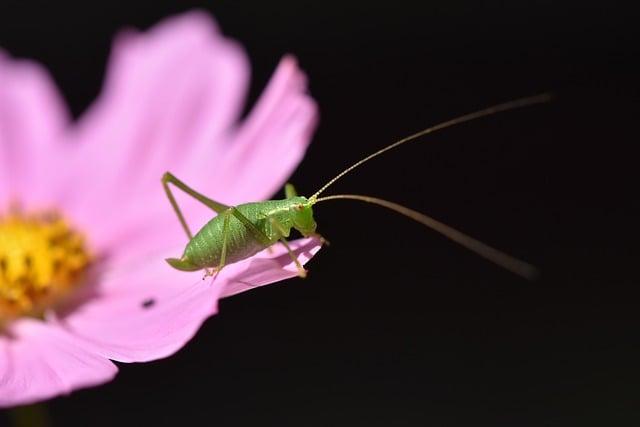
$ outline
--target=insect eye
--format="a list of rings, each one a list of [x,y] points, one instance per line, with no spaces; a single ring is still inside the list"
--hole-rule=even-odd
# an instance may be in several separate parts
[[[296,205],[295,207],[294,205],[294,210],[299,211],[297,212],[301,212],[303,210],[303,206],[301,205]]]

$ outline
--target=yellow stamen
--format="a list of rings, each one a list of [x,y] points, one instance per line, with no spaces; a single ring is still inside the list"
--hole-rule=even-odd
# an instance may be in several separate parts
[[[0,216],[0,324],[20,316],[41,316],[46,309],[55,305],[80,283],[91,261],[91,257],[86,247],[83,236],[71,227],[61,216],[54,212],[47,212],[27,215],[17,210],[12,210],[7,216]]]

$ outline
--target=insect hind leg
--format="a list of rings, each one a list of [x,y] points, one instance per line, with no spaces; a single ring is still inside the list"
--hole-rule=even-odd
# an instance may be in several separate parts
[[[296,255],[291,249],[284,237],[287,233],[282,225],[276,218],[269,216],[267,218],[276,234],[279,240],[286,249],[289,255],[295,264],[298,270],[298,275],[303,278],[306,277],[307,272],[298,260]],[[230,207],[227,212],[231,215],[234,215],[249,231],[256,240],[268,248],[273,244],[273,241],[259,229],[235,207]]]
[[[222,213],[224,216],[222,232],[222,238],[223,236],[222,244],[221,253],[218,267],[215,269],[215,273],[211,272],[211,275],[215,275],[213,278],[214,282],[226,264],[227,246],[228,242],[229,230],[229,222],[232,214],[232,210],[230,209]],[[207,274],[209,274],[209,270],[207,270]]]
[[[193,239],[193,234],[189,228],[183,214],[180,209],[169,185],[172,184],[184,192],[207,206],[219,214],[229,209],[231,207],[215,201],[194,190],[169,172],[165,172],[161,181],[166,194],[173,208],[176,213],[181,224],[189,239]]]

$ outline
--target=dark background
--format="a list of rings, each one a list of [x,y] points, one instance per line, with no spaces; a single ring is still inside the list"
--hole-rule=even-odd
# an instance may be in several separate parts
[[[397,138],[437,122],[494,103],[550,90],[558,96],[553,103],[508,113],[448,130],[374,161],[334,186],[333,191],[372,194],[411,206],[538,266],[544,275],[532,284],[508,273],[406,219],[374,207],[348,202],[319,205],[315,211],[321,232],[333,243],[310,263],[311,277],[260,289],[221,302],[221,313],[208,321],[189,345],[172,358],[142,365],[121,365],[121,373],[109,384],[53,400],[49,406],[56,425],[181,425],[252,426],[640,426],[640,334],[638,278],[636,157],[639,84],[637,15],[613,2],[533,1],[327,2],[167,1],[85,4],[1,0],[0,7],[0,45],[15,55],[34,58],[49,67],[76,115],[98,94],[113,33],[127,24],[145,29],[166,15],[196,7],[211,10],[225,32],[246,46],[253,66],[251,101],[257,97],[283,53],[294,52],[310,77],[311,90],[321,107],[322,121],[308,154],[291,181],[307,196],[344,166]]]

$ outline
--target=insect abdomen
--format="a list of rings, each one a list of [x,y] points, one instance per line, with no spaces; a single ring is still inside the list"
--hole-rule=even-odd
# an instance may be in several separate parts
[[[187,257],[191,263],[199,268],[218,267],[222,251],[224,219],[226,215],[224,213],[218,215],[208,222],[193,238],[186,247],[183,257]],[[230,264],[249,257],[268,247],[260,243],[242,223],[234,216],[230,214],[228,227],[227,246],[225,264]],[[271,204],[278,201],[267,201],[269,202],[250,203],[237,206],[237,209],[263,233],[267,235],[272,234],[264,213],[272,210]]]
[[[184,254],[189,260],[193,264],[201,268],[212,267],[218,267],[222,251],[223,239],[223,215],[219,215],[207,223],[194,237],[187,246]],[[229,220],[227,243],[226,258],[225,263],[230,264],[253,255],[264,248],[261,244],[251,237],[245,227],[236,218],[232,217]]]

